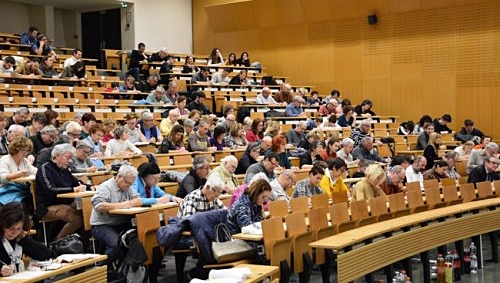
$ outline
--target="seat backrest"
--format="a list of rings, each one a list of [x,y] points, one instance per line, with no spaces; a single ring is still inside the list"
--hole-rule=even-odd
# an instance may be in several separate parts
[[[346,202],[342,202],[340,203],[336,203],[330,206],[329,207],[330,219],[333,225],[337,225],[343,222],[346,222],[351,220],[349,214],[348,203]]]
[[[493,195],[493,189],[492,185],[494,185],[489,181],[482,181],[484,182],[479,182],[475,183],[477,191],[478,197],[481,198],[485,198],[492,197]]]
[[[295,198],[290,199],[290,203],[291,211],[292,213],[301,211],[299,212],[307,213],[309,209],[309,202],[307,197],[305,196],[301,197]]]
[[[423,185],[424,189],[427,188],[435,187],[439,187],[439,183],[437,179],[432,179],[428,180],[425,180],[423,181]]]
[[[326,194],[316,194],[318,195],[313,195],[311,198],[311,204],[312,208],[324,207],[328,207],[329,203],[329,196]]]
[[[476,199],[476,196],[475,187],[473,183],[466,183],[460,185],[460,192],[461,198],[465,201],[463,202],[468,202],[472,201]]]
[[[311,230],[316,234],[318,230],[328,227],[328,216],[327,218],[328,210],[328,206],[324,207],[320,207],[314,208],[309,211],[309,225]]]
[[[294,212],[296,213],[292,213],[285,216],[285,221],[287,229],[287,233],[288,237],[293,237],[302,233],[308,232],[307,231],[307,227],[305,221],[304,214],[300,212]]]
[[[458,192],[456,185],[448,185],[442,187],[444,201],[447,202],[453,201],[459,199]]]
[[[467,160],[460,160],[456,162],[455,167],[456,172],[461,176],[467,176]]]
[[[343,191],[339,191],[335,192],[332,192],[332,203],[340,203],[344,202],[344,203],[348,202],[348,197],[347,192]]]
[[[406,195],[407,195],[408,207],[412,209],[422,206],[424,206],[424,203],[421,191],[419,190],[414,190],[412,191],[408,191]]]
[[[191,154],[183,154],[179,155],[173,155],[174,165],[191,164],[192,164],[193,160]]]
[[[500,180],[497,180],[493,182],[493,186],[495,189],[495,193],[498,197],[500,190]]]
[[[420,183],[419,181],[413,181],[415,182],[410,182],[406,184],[406,188],[407,192],[418,190],[419,191],[421,190]]]
[[[366,200],[359,200],[355,201],[350,202],[350,208],[352,219],[353,220],[357,221],[358,220],[364,219],[369,217],[367,202]]]
[[[370,208],[370,212],[372,216],[378,216],[383,215],[389,213],[387,205],[387,196],[379,196],[368,200]]]
[[[284,200],[280,200],[278,201],[273,201],[269,202],[268,209],[270,217],[277,217],[282,218],[289,213],[289,208],[287,202]]]
[[[152,264],[153,252],[153,248],[159,245],[156,236],[156,230],[160,227],[160,223],[159,210],[147,211],[149,212],[140,213],[136,215],[137,225],[137,232],[139,241],[143,244],[143,246],[148,258],[144,263],[146,265]]]
[[[450,186],[452,185],[456,186],[456,180],[452,178],[444,178],[446,179],[441,179],[441,185],[442,187],[446,186]]]
[[[285,231],[283,227],[283,223],[282,218],[278,217],[273,217],[262,221],[263,239],[265,250],[266,258],[270,260],[271,254],[269,251],[271,251],[271,247],[274,242],[285,238]]]
[[[390,211],[394,213],[395,212],[401,211],[407,209],[405,201],[405,197],[404,193],[396,193],[398,194],[394,194],[388,195]]]
[[[442,203],[439,188],[437,187],[431,187],[433,188],[429,188],[425,189],[425,193],[426,203],[431,208]]]

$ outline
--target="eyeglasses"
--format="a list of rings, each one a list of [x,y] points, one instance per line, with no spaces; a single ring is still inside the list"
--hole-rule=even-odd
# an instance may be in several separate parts
[[[91,150],[81,150],[81,152],[87,155],[89,155],[93,153],[93,151]]]
[[[222,190],[217,190],[213,187],[210,187],[214,193],[215,194],[220,195],[222,192]]]
[[[80,137],[80,133],[68,133],[68,135],[74,138],[79,138]]]

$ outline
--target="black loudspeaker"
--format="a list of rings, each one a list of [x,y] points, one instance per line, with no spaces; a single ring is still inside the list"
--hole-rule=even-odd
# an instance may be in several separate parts
[[[375,25],[378,21],[377,15],[375,14],[371,14],[373,15],[368,15],[368,24],[371,25]]]

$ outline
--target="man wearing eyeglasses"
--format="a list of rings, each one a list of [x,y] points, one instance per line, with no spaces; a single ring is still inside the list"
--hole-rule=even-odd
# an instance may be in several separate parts
[[[247,170],[245,175],[244,182],[247,185],[253,177],[255,175],[260,172],[265,173],[269,181],[275,180],[276,176],[273,170],[277,167],[279,167],[279,163],[277,153],[269,152],[265,155],[263,160],[257,163],[250,165]]]
[[[402,183],[406,176],[406,171],[403,166],[397,165],[393,167],[392,167],[388,173],[386,175],[386,181],[381,184],[380,186],[387,196],[388,195],[403,192],[403,185]]]
[[[220,194],[224,191],[225,186],[223,181],[216,176],[211,176],[207,181],[203,187],[195,190],[188,194],[184,199],[181,204],[177,213],[177,217],[181,218],[185,218],[199,212],[204,212],[212,210],[225,208],[224,204],[223,204],[219,198]]]

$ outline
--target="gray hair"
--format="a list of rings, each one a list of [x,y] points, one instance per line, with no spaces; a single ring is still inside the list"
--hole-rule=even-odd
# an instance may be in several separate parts
[[[248,185],[250,185],[254,182],[261,179],[266,181],[269,182],[269,180],[266,174],[262,172],[258,172],[260,173],[255,174],[250,181]]]
[[[365,137],[361,140],[361,144],[364,145],[368,142],[371,141],[373,141],[373,138],[369,136],[366,137]]]
[[[176,81],[170,81],[168,85],[169,89],[171,87],[178,87],[178,85]]]
[[[65,132],[69,132],[76,131],[76,130],[81,131],[82,129],[81,125],[78,123],[73,121],[69,121],[71,122],[68,122],[65,128]]]
[[[17,124],[13,124],[9,126],[8,131],[9,133],[18,132],[22,132],[24,133],[25,128],[22,126]]]
[[[119,139],[123,135],[125,131],[125,127],[121,126],[117,127],[113,130],[113,133],[115,137],[115,139]]]
[[[157,92],[165,92],[165,91],[164,87],[161,86],[157,86],[155,90],[155,94]]]
[[[233,161],[231,162],[236,162],[237,164],[238,160],[234,155],[228,155],[226,156],[220,160],[221,164],[226,165],[230,162]]]
[[[29,110],[28,108],[23,106],[24,107],[20,107],[17,111],[16,109],[15,114],[29,114]]]
[[[192,168],[195,170],[202,168],[205,164],[207,161],[208,163],[210,162],[207,156],[203,155],[199,155],[194,157]]]
[[[498,151],[499,147],[497,143],[493,142],[488,143],[485,147],[485,149],[488,149],[494,151]]]
[[[180,112],[178,108],[174,108],[176,109],[171,109],[169,112],[169,116],[174,115],[180,115]]]
[[[40,131],[41,134],[44,134],[57,133],[58,131],[55,127],[54,125],[46,125],[48,126],[44,126]]]
[[[137,177],[138,173],[137,169],[133,166],[128,164],[122,164],[117,174],[117,176],[125,177],[128,176],[132,176]]]
[[[444,157],[446,158],[444,159],[451,159],[449,158],[456,159],[454,158],[458,157],[458,153],[454,151],[450,151],[446,152]]]
[[[71,153],[72,156],[75,156],[76,152],[76,150],[71,144],[66,143],[62,144],[59,144],[53,147],[51,154],[52,159],[53,159],[58,156],[68,153]]]
[[[350,138],[344,138],[341,142],[341,146],[344,147],[348,146],[349,145],[353,145],[354,143],[354,141]]]
[[[263,89],[262,87],[262,92],[271,92],[270,88],[268,87],[264,87]]]
[[[205,184],[204,188],[208,188],[209,187],[215,190],[220,191],[224,190],[225,186],[224,182],[220,179],[220,177],[214,175],[213,173],[207,180]]]
[[[301,121],[297,124],[303,128],[307,128],[307,122],[305,121]]]
[[[146,119],[150,120],[148,119],[153,119],[154,117],[154,116],[151,112],[147,111],[146,111],[142,114],[141,118],[142,120]]]
[[[371,119],[368,118],[366,119],[361,120],[360,125],[367,125],[371,127]]]
[[[404,167],[403,167],[400,165],[396,165],[392,167],[389,172],[393,174],[400,174],[405,171]]]

